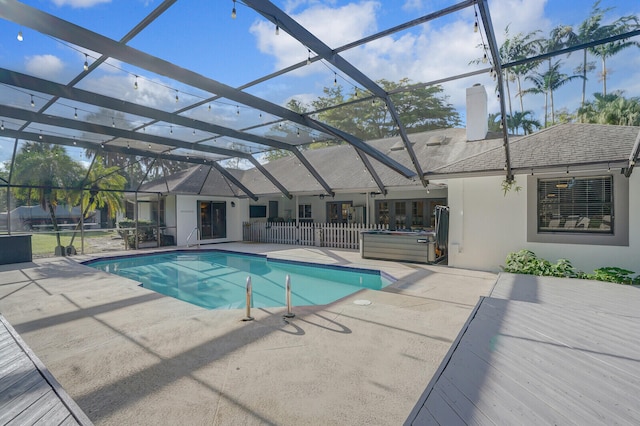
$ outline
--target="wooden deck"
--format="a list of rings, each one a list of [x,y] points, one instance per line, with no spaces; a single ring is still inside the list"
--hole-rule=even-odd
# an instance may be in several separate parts
[[[0,314],[0,425],[91,425],[91,422],[75,403],[67,394],[6,320]]]
[[[482,298],[407,420],[405,425],[552,424],[640,424],[640,406],[637,402],[640,388],[640,288],[592,281],[501,274],[490,296]]]

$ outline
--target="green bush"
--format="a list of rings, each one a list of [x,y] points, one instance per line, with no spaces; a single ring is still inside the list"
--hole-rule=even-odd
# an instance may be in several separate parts
[[[569,277],[578,277],[581,273],[575,269],[569,260],[565,259],[559,259],[557,263],[553,264],[547,260],[538,257],[530,250],[523,249],[517,252],[511,253],[506,257],[506,264],[503,268],[504,271],[508,272],[544,276]]]
[[[532,251],[524,249],[517,252],[513,252],[507,255],[505,265],[502,269],[506,272],[535,275],[540,276],[547,276],[590,279],[615,283],[636,285],[640,284],[640,275],[633,276],[634,272],[625,269],[614,267],[604,267],[595,270],[593,274],[587,274],[581,271],[576,270],[569,260],[565,259],[559,259],[557,263],[553,264],[547,260],[537,257]]]
[[[594,273],[587,276],[590,280],[591,279],[602,281],[615,283],[636,285],[640,284],[640,275],[634,277],[630,276],[635,272],[624,269],[616,267],[604,267],[595,270]]]

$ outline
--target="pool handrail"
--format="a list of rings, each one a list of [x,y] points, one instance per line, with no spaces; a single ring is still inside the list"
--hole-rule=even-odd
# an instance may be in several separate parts
[[[196,241],[199,241],[199,228],[196,226],[190,233],[187,238],[186,241],[186,246],[189,247],[190,247],[190,243],[189,242],[195,231],[196,233]],[[199,248],[199,242],[198,242],[196,244]]]

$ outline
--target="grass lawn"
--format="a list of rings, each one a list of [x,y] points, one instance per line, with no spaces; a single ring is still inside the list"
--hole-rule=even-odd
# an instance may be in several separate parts
[[[55,247],[58,245],[56,235],[53,233],[38,232],[32,234],[32,252],[34,256],[53,255],[55,251]],[[86,245],[86,239],[93,239],[109,237],[113,235],[114,231],[93,231],[89,232],[85,231],[84,236]],[[69,245],[74,231],[64,231],[60,233],[60,245],[65,247]],[[77,231],[73,244],[78,252],[80,251],[81,241],[81,237],[80,232]]]

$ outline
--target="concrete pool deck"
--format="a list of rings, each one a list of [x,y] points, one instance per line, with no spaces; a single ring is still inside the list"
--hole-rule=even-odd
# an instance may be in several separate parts
[[[35,260],[29,263],[0,266],[0,311],[85,413],[97,425],[120,424],[261,424],[374,425],[402,424],[406,420],[481,296],[488,295],[496,280],[496,274],[437,266],[361,259],[357,251],[265,244],[228,243],[204,247],[267,254],[271,257],[379,269],[399,280],[383,291],[364,290],[327,306],[293,307],[295,317],[284,321],[285,308],[252,309],[253,322],[241,322],[245,310],[208,310],[143,289],[134,282],[78,264],[92,256]],[[363,306],[352,303],[361,298],[373,303]]]

